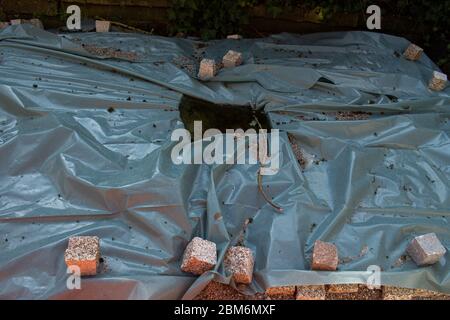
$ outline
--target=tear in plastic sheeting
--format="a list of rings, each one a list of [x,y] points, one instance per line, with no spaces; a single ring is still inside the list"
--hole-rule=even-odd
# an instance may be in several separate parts
[[[372,267],[380,267],[382,284],[429,289],[450,293],[450,272],[448,256],[436,265],[419,268],[404,256],[406,246],[413,236],[434,231],[446,248],[450,246],[450,122],[450,88],[438,93],[428,90],[427,85],[433,71],[439,69],[425,55],[417,62],[407,61],[401,55],[410,42],[401,38],[368,32],[342,32],[302,36],[282,34],[263,39],[225,40],[202,43],[191,40],[122,33],[76,33],[57,35],[25,25],[7,27],[0,34],[0,295],[4,299],[27,298],[36,299],[91,298],[146,299],[192,298],[213,279],[229,284],[221,262],[226,248],[244,237],[244,244],[252,249],[256,259],[254,282],[243,291],[250,294],[274,286],[320,283],[365,283]],[[267,111],[272,127],[281,130],[281,169],[277,175],[263,177],[264,191],[285,210],[279,215],[258,192],[257,178],[258,165],[176,165],[172,163],[170,134],[174,129],[183,127],[177,106],[183,94],[212,102],[247,106]],[[100,237],[103,262],[98,276],[82,278],[82,290],[69,290],[63,254],[69,237],[75,235],[96,235]],[[194,235],[217,242],[219,262],[215,270],[196,278],[180,271],[180,262],[185,246]],[[220,59],[230,48],[244,53],[245,65],[222,71],[208,82],[199,82],[196,77],[199,56]],[[313,242],[318,239],[335,243],[341,259],[338,272],[309,272]],[[307,158],[308,166],[302,166],[289,142],[295,143]],[[242,227],[247,218],[254,218],[243,234]]]

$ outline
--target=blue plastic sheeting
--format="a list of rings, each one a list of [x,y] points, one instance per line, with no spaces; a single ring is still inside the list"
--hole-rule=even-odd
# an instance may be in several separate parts
[[[408,61],[400,55],[410,43],[405,39],[381,34],[361,32],[330,33],[301,36],[282,34],[263,39],[221,40],[202,43],[192,40],[122,33],[72,33],[59,36],[25,24],[7,27],[0,34],[0,298],[63,299],[75,298],[158,299],[192,298],[213,279],[236,286],[223,271],[222,259],[228,246],[236,244],[241,236],[255,255],[254,283],[241,291],[250,294],[273,286],[327,283],[366,283],[369,266],[380,266],[382,284],[429,289],[450,293],[448,254],[436,265],[419,268],[411,261],[402,259],[406,246],[413,236],[434,231],[446,247],[450,246],[450,137],[450,88],[438,93],[428,90],[427,84],[436,65],[425,55],[417,62]],[[257,178],[258,165],[174,165],[170,157],[171,149],[170,132],[183,126],[179,117],[178,104],[183,94],[218,103],[245,105],[266,111],[274,128],[281,129],[281,168],[278,174],[264,177],[264,189],[285,211],[279,215],[258,192]],[[68,276],[63,257],[68,237],[75,235],[96,235],[101,238],[102,266],[98,276],[83,278],[81,290],[67,290],[66,283]],[[180,271],[181,255],[192,236],[201,236],[217,243],[219,262],[215,269],[197,278]],[[208,82],[197,81],[198,56],[220,59],[230,48],[244,53],[244,65],[222,71]],[[313,243],[318,239],[337,244],[341,261],[338,272],[309,272]],[[137,60],[98,57],[85,46],[107,47],[137,53]],[[307,167],[300,167],[287,136],[313,160]],[[368,112],[360,119],[337,121],[337,112]],[[254,218],[243,235],[242,227],[247,218]]]

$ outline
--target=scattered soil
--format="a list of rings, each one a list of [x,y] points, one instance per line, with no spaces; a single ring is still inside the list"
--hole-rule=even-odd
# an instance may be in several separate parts
[[[333,118],[338,121],[349,121],[366,120],[370,118],[374,114],[370,112],[356,111],[348,111],[328,112],[324,112],[320,115],[315,116],[299,115],[293,115],[288,112],[281,111],[277,113],[284,115],[293,116],[297,119],[303,121],[328,121]],[[379,113],[382,114],[384,113]]]
[[[395,268],[399,268],[400,267],[408,261],[410,260],[410,259],[408,255],[403,255],[394,263],[393,267]]]
[[[123,51],[120,49],[111,48],[107,47],[99,47],[92,45],[90,45],[82,44],[82,47],[91,54],[102,57],[111,58],[122,59],[130,61],[137,61],[138,59],[138,54],[134,52],[131,52]]]
[[[366,245],[364,246],[363,246],[360,252],[357,256],[344,257],[339,260],[340,264],[346,264],[359,259],[363,257],[368,253],[369,249],[370,248]]]
[[[308,159],[305,154],[300,147],[296,141],[293,135],[288,133],[288,138],[291,145],[292,150],[298,161],[298,162],[302,169],[306,169],[306,168],[311,161],[311,159]]]
[[[118,48],[104,47],[100,47],[93,45],[82,43],[81,39],[77,38],[73,38],[72,41],[80,45],[88,52],[93,55],[102,57],[111,58],[122,59],[130,61],[137,61],[139,57],[137,53],[133,52],[122,51],[122,50]]]
[[[258,294],[254,296],[248,296],[244,295],[238,291],[228,285],[223,284],[218,282],[212,281],[207,286],[194,300],[265,300],[265,294]]]
[[[193,44],[195,50],[191,57],[183,56],[177,56],[172,59],[172,63],[189,74],[191,77],[195,78],[197,77],[198,67],[205,54],[205,51],[208,44],[203,42],[198,42]]]
[[[294,300],[295,296],[276,296],[269,297],[263,293],[259,293],[253,296],[248,296],[243,294],[231,287],[227,285],[213,281],[207,285],[207,287],[193,300]],[[357,293],[327,293],[326,300],[382,300],[383,288],[377,289],[370,289],[366,286],[360,285]],[[423,296],[423,290],[414,290],[413,289],[412,300],[450,300],[450,295],[447,295],[435,292],[428,291],[427,296]],[[326,287],[328,291],[328,286],[326,286]],[[416,296],[414,293],[416,291]]]
[[[241,234],[240,232],[239,238],[236,245],[239,246],[245,246],[245,236],[248,226],[252,223],[253,219],[251,218],[247,219],[246,219],[243,224]]]
[[[203,42],[199,42],[201,43],[195,43],[194,46],[195,51],[194,52],[192,56],[199,64],[202,59],[203,59],[205,55],[206,49],[208,46],[208,44]]]
[[[287,295],[282,295],[270,296],[264,295],[264,300],[295,300],[295,296]]]
[[[372,114],[373,113],[367,112],[358,111],[346,112],[340,111],[336,113],[335,117],[337,121],[348,121],[365,120],[369,119]]]
[[[185,56],[178,56],[171,60],[174,65],[183,70],[190,76],[195,78],[196,77],[197,69],[197,65],[196,61]]]

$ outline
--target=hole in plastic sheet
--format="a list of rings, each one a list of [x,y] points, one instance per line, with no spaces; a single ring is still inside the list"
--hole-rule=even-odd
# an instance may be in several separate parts
[[[332,81],[324,77],[321,77],[316,81],[324,83],[333,84],[333,85],[336,84]]]
[[[243,129],[244,131],[251,128],[258,131],[260,129],[255,117],[261,125],[262,128],[270,130],[270,123],[264,111],[258,110],[254,110],[249,106],[241,106],[217,104],[203,100],[186,96],[183,96],[179,105],[181,119],[185,127],[190,132],[192,139],[194,136],[194,121],[202,121],[202,133],[209,129],[217,129],[224,133],[226,132],[226,129]]]

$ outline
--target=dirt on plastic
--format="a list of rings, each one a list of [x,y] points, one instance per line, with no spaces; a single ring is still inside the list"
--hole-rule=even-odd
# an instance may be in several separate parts
[[[259,293],[252,296],[247,296],[241,293],[237,290],[228,285],[213,281],[212,280],[205,288],[194,300],[295,300],[295,296],[288,296],[284,295],[276,296],[268,296],[264,293]],[[364,285],[360,285],[357,293],[333,293],[327,292],[326,297],[326,300],[383,300],[383,291],[385,287],[383,286],[379,289],[371,289]],[[411,289],[411,298],[408,300],[450,300],[450,295],[447,295],[435,292],[418,289]],[[399,288],[399,300],[402,290],[402,288]],[[329,286],[326,286],[327,291]]]

